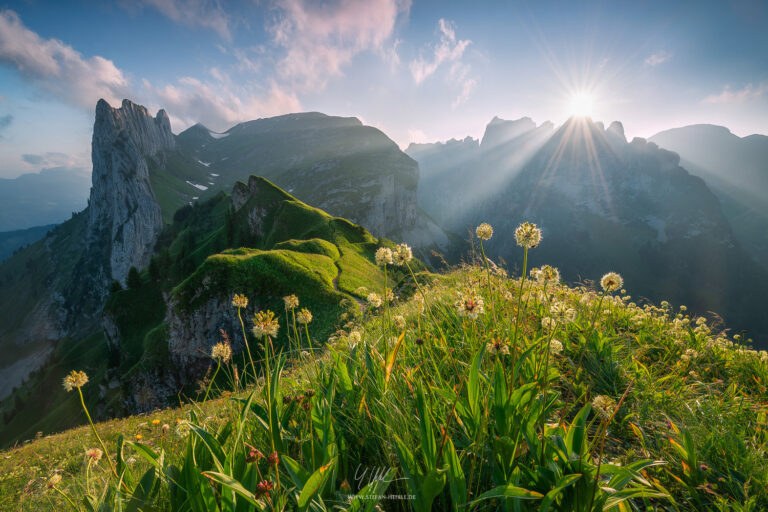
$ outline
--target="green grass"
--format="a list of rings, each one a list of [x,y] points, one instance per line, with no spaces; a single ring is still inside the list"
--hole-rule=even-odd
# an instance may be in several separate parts
[[[388,499],[356,502],[381,506],[386,510],[684,510],[764,510],[768,505],[768,388],[768,354],[744,348],[709,319],[694,318],[667,305],[636,305],[629,295],[508,277],[480,266],[465,266],[441,275],[420,274],[395,290],[401,299],[377,309],[353,310],[320,354],[287,353],[269,356],[268,386],[232,390],[226,378],[216,380],[213,393],[226,398],[158,414],[162,422],[181,417],[193,430],[186,438],[171,438],[134,418],[98,426],[113,448],[119,431],[129,440],[142,427],[151,438],[124,445],[121,454],[136,461],[119,469],[127,486],[121,497],[104,461],[89,470],[81,450],[93,444],[85,430],[73,431],[51,441],[44,439],[0,455],[3,495],[37,509],[62,507],[67,499],[45,485],[54,472],[64,475],[58,489],[76,504],[87,496],[94,504],[139,501],[150,510],[260,510],[304,508],[350,510],[349,496],[364,494],[411,496],[407,501]],[[275,266],[301,266],[302,277],[290,286],[327,289],[335,267],[326,245],[311,243],[327,250],[322,254],[285,249],[266,251],[242,248],[209,258],[198,271],[234,293],[257,285],[266,254],[279,260]],[[251,458],[252,449],[279,454],[277,472],[263,459]],[[485,307],[468,316],[460,306],[470,298]],[[379,479],[360,480],[360,469],[382,468]],[[293,325],[281,319],[280,333],[295,343]],[[271,286],[283,286],[277,272],[264,276]],[[334,312],[317,309],[313,325]],[[257,492],[260,480],[274,486],[267,494]],[[231,376],[232,368],[225,363],[221,374]],[[309,289],[297,289],[301,301]],[[96,392],[87,384],[86,396]]]

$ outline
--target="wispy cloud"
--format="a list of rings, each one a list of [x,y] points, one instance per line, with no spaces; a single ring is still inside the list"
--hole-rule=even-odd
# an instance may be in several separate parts
[[[644,63],[648,66],[654,67],[670,60],[673,56],[673,54],[663,50],[662,50],[645,58]]]
[[[702,103],[716,104],[727,103],[742,103],[757,99],[768,93],[768,83],[762,83],[756,86],[750,83],[740,89],[733,90],[730,86],[726,85],[720,93],[707,96]]]
[[[275,17],[268,27],[274,44],[285,51],[284,56],[280,58],[277,67],[279,76],[296,89],[314,91],[323,89],[331,77],[343,75],[342,68],[350,63],[356,55],[369,50],[382,51],[385,43],[391,39],[398,16],[408,13],[410,9],[410,0],[373,0],[366,2],[355,0],[339,0],[329,5],[323,5],[307,0],[277,0],[275,7]]]
[[[212,30],[228,41],[232,38],[230,28],[231,18],[223,9],[219,0],[142,0],[142,4],[153,8],[173,21],[191,27],[200,27]]]
[[[128,92],[128,78],[112,61],[99,56],[85,58],[70,46],[56,39],[44,39],[23,25],[18,15],[14,11],[6,10],[0,12],[0,61],[14,67],[26,78],[48,93],[65,101],[82,107],[93,108],[100,96],[114,101]]]
[[[6,114],[8,115],[0,116],[0,139],[3,138],[3,133],[12,123],[14,119],[14,116],[10,114]]]
[[[64,168],[74,168],[87,167],[89,160],[82,155],[77,155],[58,152],[46,152],[41,154],[22,154],[21,159],[27,164],[33,167]]]
[[[467,101],[477,84],[477,79],[470,76],[471,67],[463,62],[463,57],[467,48],[473,42],[468,39],[457,39],[455,23],[441,18],[438,23],[439,35],[439,41],[431,47],[430,55],[426,57],[422,55],[411,61],[409,67],[415,83],[419,84],[435,73],[443,64],[450,65],[447,78],[450,83],[459,87],[460,93],[452,103],[452,109]]]

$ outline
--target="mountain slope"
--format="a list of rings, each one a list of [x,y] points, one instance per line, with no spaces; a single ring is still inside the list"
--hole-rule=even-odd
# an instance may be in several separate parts
[[[14,254],[18,249],[35,242],[41,239],[48,232],[55,227],[55,223],[50,225],[40,226],[20,230],[12,231],[0,232],[0,263]]]
[[[710,125],[693,125],[661,132],[650,138],[660,146],[679,153],[683,166],[693,173],[704,178],[721,201],[724,213],[733,228],[736,237],[752,258],[768,269],[768,197],[768,136],[754,135],[742,138],[733,134],[725,127]]]

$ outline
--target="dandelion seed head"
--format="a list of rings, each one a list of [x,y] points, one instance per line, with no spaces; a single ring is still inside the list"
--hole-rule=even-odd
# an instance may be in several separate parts
[[[307,325],[312,321],[313,317],[312,313],[308,309],[304,308],[297,313],[296,319],[300,324]]]
[[[362,334],[359,330],[354,330],[349,333],[348,339],[350,343],[355,344],[360,343],[362,339]]]
[[[299,301],[296,295],[292,294],[287,296],[283,297],[284,304],[286,310],[292,310],[298,307],[299,305]]]
[[[98,463],[101,459],[103,455],[103,451],[97,448],[92,448],[87,450],[86,449],[85,455],[95,463]]]
[[[400,243],[392,253],[393,260],[395,265],[399,266],[403,266],[410,262],[413,256],[411,248],[405,243]]]
[[[541,283],[550,283],[557,284],[560,280],[560,274],[558,269],[549,265],[543,265],[534,275],[536,280]]]
[[[75,388],[80,388],[85,385],[88,381],[88,377],[85,372],[81,371],[72,370],[63,380],[63,385],[64,389],[68,392]]]
[[[382,266],[389,265],[393,264],[393,253],[391,249],[384,247],[380,247],[375,254],[375,261],[377,265]]]
[[[601,277],[600,284],[603,290],[609,293],[614,292],[622,288],[623,283],[623,279],[618,273],[614,272],[610,272]]]
[[[466,317],[472,319],[476,319],[479,315],[484,313],[484,303],[482,298],[476,291],[467,291],[458,293],[458,298],[455,303],[459,316]]]
[[[217,359],[226,364],[230,359],[232,355],[232,350],[229,344],[220,342],[212,346],[211,352],[211,356],[213,359]]]
[[[245,295],[241,294],[234,294],[232,301],[232,303],[233,307],[240,308],[245,308],[247,307],[249,302],[247,297]]]
[[[405,318],[401,315],[397,315],[393,317],[393,321],[397,329],[401,331],[406,329],[406,322]]]
[[[46,484],[48,488],[52,488],[57,485],[62,481],[62,477],[59,473],[55,473],[48,479],[47,484]]]
[[[491,239],[493,235],[493,229],[491,225],[487,223],[481,223],[476,229],[476,235],[478,239],[482,240],[486,240],[486,241]]]
[[[562,352],[563,348],[563,343],[558,340],[553,338],[550,342],[550,353],[553,354],[559,354]]]
[[[557,321],[550,317],[546,317],[542,318],[541,323],[542,327],[546,330],[551,330],[555,328]]]
[[[515,238],[518,245],[525,248],[534,248],[538,246],[541,240],[541,231],[534,223],[524,222],[515,229]]]
[[[382,304],[382,300],[380,296],[376,293],[374,292],[370,292],[367,297],[367,301],[371,307],[376,308],[380,307]]]
[[[276,337],[279,327],[279,322],[272,311],[266,310],[268,311],[260,311],[254,315],[253,321],[254,325],[252,330],[254,335],[258,338],[261,338],[265,336]]]

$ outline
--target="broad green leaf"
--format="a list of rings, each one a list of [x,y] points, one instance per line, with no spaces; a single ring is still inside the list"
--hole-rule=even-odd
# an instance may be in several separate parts
[[[466,503],[468,499],[467,494],[466,480],[461,465],[459,458],[451,439],[447,437],[443,453],[444,459],[447,465],[448,469],[447,473],[450,493],[454,510],[458,510],[458,507]]]
[[[220,473],[207,471],[202,473],[214,481],[231,490],[249,502],[254,505],[258,505],[253,493],[244,488],[240,482],[230,476]]]
[[[470,503],[471,505],[475,505],[484,500],[495,498],[508,498],[526,500],[542,499],[543,495],[537,492],[518,487],[511,485],[502,485],[484,493]]]
[[[311,475],[302,489],[298,498],[299,511],[305,511],[314,497],[322,487],[330,474],[332,468],[336,462],[336,458],[327,464],[319,468]]]
[[[558,496],[563,490],[572,485],[583,476],[580,474],[573,474],[569,475],[566,475],[559,479],[555,487],[546,494],[540,505],[539,512],[547,512],[554,503]]]
[[[376,480],[371,482],[358,492],[352,501],[348,512],[372,512],[380,500],[371,498],[377,496],[382,496],[386,490],[396,474],[396,470],[392,467],[382,479]]]

